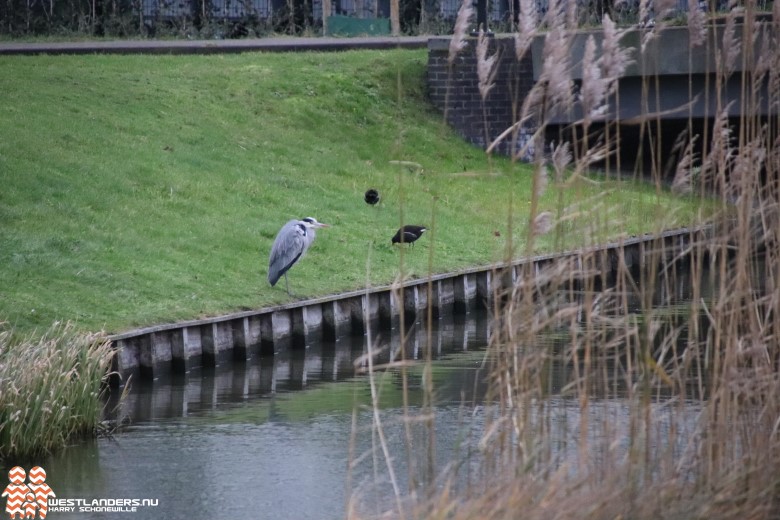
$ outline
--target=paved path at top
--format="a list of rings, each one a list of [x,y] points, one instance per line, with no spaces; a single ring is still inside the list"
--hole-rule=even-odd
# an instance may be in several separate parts
[[[193,54],[216,53],[314,51],[335,51],[359,49],[426,48],[429,36],[416,37],[359,37],[343,38],[321,37],[275,37],[250,39],[200,40],[133,40],[66,42],[0,42],[0,55],[73,54]]]

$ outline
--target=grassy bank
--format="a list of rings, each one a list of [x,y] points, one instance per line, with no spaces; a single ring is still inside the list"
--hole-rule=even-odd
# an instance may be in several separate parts
[[[265,280],[269,251],[276,232],[290,218],[312,216],[334,226],[321,232],[308,257],[290,272],[291,290],[301,298],[360,288],[369,270],[372,284],[389,283],[399,275],[399,252],[389,241],[401,222],[430,225],[435,229],[403,257],[404,273],[412,276],[488,263],[502,258],[512,235],[515,256],[522,252],[531,196],[531,169],[496,158],[489,164],[483,152],[456,138],[425,101],[425,51],[365,52],[207,56],[50,56],[0,58],[0,247],[0,313],[21,331],[44,327],[59,319],[74,320],[81,329],[111,331],[289,301],[284,289],[270,287]],[[575,208],[564,219],[572,240],[565,244],[543,237],[534,247],[538,251],[691,223],[700,205],[641,184],[571,183],[557,190],[552,182],[538,209]],[[369,186],[381,191],[382,204],[370,208],[361,199]],[[611,224],[592,234],[594,216]],[[580,219],[574,201],[595,211]],[[421,166],[398,165],[392,161],[411,161]]]
[[[100,396],[103,388],[102,381],[110,365],[113,352],[103,336],[78,333],[71,324],[58,323],[43,333],[32,336],[14,337],[10,330],[0,333],[0,461],[15,461],[56,451],[80,435],[92,435],[101,415],[102,403]]]

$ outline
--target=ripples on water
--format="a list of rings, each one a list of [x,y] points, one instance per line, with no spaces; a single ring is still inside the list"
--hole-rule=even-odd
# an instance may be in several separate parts
[[[353,363],[365,353],[365,337],[343,337],[331,344],[317,343],[300,350],[288,349],[274,356],[255,358],[243,365],[196,371],[179,378],[135,385],[113,415],[131,423],[113,438],[78,444],[46,462],[47,480],[60,498],[158,498],[160,506],[131,513],[132,518],[186,518],[190,520],[225,518],[343,518],[347,495],[347,466],[355,409],[357,425],[353,453],[359,456],[370,452],[372,444],[370,403],[371,397],[368,379]],[[472,410],[475,396],[485,392],[480,372],[488,337],[488,317],[478,311],[456,321],[449,319],[436,320],[433,329],[434,380],[437,397],[437,433],[441,447],[456,445],[464,424],[463,409]],[[396,371],[388,371],[378,377],[383,411],[391,452],[400,456],[405,450],[401,424],[402,408],[401,378]],[[351,480],[357,487],[372,481],[371,489],[360,488],[376,496],[378,506],[387,503],[386,475],[381,466],[375,482],[370,456],[351,473]],[[427,331],[423,323],[416,323],[407,345],[407,357],[420,359],[427,345]],[[383,350],[376,362],[387,362],[392,352],[400,348],[400,335],[395,328],[391,334],[380,334],[376,346]],[[413,414],[422,403],[421,369],[409,370],[409,403]],[[93,518],[114,517],[120,513],[91,513],[76,515],[57,512],[64,517]],[[452,449],[441,449],[441,465],[452,457]],[[407,473],[399,466],[400,477]]]
[[[365,513],[377,513],[393,507],[393,492],[372,425],[369,379],[354,364],[366,352],[366,337],[343,337],[334,343],[313,342],[304,349],[286,349],[272,357],[255,358],[245,364],[197,371],[178,378],[136,384],[112,416],[130,421],[114,438],[82,443],[45,462],[49,482],[59,498],[157,498],[160,506],[125,515],[134,519],[159,518],[198,520],[230,518],[268,518],[323,519],[344,517],[348,497],[357,490]],[[486,390],[484,361],[489,332],[488,316],[479,311],[461,317],[436,320],[431,331],[435,396],[435,465],[438,471],[451,464],[459,465],[466,480],[479,462],[473,454],[490,403],[482,402]],[[549,445],[561,462],[576,449],[581,424],[588,424],[587,436],[595,439],[629,427],[629,404],[618,395],[593,400],[587,411],[595,420],[582,423],[578,401],[558,396],[571,368],[567,363],[552,363],[550,367],[550,391],[545,419],[551,422]],[[397,370],[388,370],[378,376],[383,425],[401,491],[408,489],[408,474],[420,474],[419,466],[410,472],[406,461],[422,466],[429,451],[408,455],[404,424],[402,380]],[[423,403],[423,371],[419,365],[408,369],[408,417],[419,416]],[[429,339],[424,322],[413,326],[405,355],[409,358],[421,360]],[[399,330],[379,334],[377,363],[387,362],[401,346]],[[659,306],[684,300],[689,287],[680,285],[672,291],[660,286]],[[425,423],[416,420],[408,431],[423,448],[427,447]],[[659,434],[668,429],[665,413],[666,402],[654,404]],[[57,517],[116,518],[119,513],[66,514],[57,512]],[[688,405],[693,421],[698,404]],[[348,470],[348,460],[357,462]]]

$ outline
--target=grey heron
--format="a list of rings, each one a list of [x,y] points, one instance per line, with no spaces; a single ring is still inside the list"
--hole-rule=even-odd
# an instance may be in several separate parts
[[[370,205],[376,205],[380,200],[380,196],[379,192],[375,189],[371,188],[365,192],[364,197],[365,202]]]
[[[413,244],[427,229],[426,227],[414,225],[405,225],[398,230],[391,240],[392,244],[401,243],[406,243]]]
[[[275,285],[281,276],[284,274],[288,296],[290,295],[287,271],[304,256],[316,237],[316,228],[330,227],[328,224],[321,223],[312,217],[307,217],[301,220],[290,220],[279,231],[274,241],[271,251],[269,261],[268,280],[271,286]]]

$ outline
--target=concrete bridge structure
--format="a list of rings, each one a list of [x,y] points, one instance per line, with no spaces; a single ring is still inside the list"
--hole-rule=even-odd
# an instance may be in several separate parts
[[[710,26],[705,44],[691,47],[688,27],[665,27],[657,37],[650,40],[642,53],[641,42],[647,31],[631,30],[621,41],[624,47],[631,49],[632,62],[618,81],[619,106],[615,96],[611,97],[604,119],[627,122],[649,115],[669,120],[710,118],[728,106],[729,117],[777,115],[777,107],[769,108],[766,78],[756,92],[755,101],[743,96],[742,73],[754,74],[763,36],[769,34],[769,27],[763,24],[754,26],[758,34],[742,34],[746,26],[737,26],[736,33],[739,48],[729,75],[722,57],[725,25]],[[572,79],[578,83],[582,81],[582,59],[587,37],[593,35],[599,49],[603,34],[599,31],[583,32],[574,35],[571,49]],[[565,124],[575,123],[582,118],[581,107],[576,102],[572,110],[554,115],[552,123]],[[538,80],[543,62],[542,52],[544,41],[537,37],[532,46],[534,79]],[[717,75],[721,76],[720,95],[716,89]],[[751,46],[750,36],[757,37]]]
[[[691,118],[694,128],[703,129],[716,114],[727,107],[730,120],[736,124],[741,116],[764,118],[778,117],[778,105],[769,105],[768,82],[766,78],[754,89],[743,87],[743,82],[754,76],[762,44],[773,36],[770,23],[735,25],[736,55],[728,76],[723,56],[724,24],[710,25],[704,45],[691,46],[688,27],[666,27],[642,49],[642,41],[648,30],[632,28],[621,40],[622,47],[630,49],[632,62],[618,81],[618,95],[611,97],[605,115],[591,127],[597,130],[607,122],[619,123],[623,128],[622,147],[636,152],[639,122],[660,120],[664,134],[675,137]],[[447,61],[450,38],[432,37],[428,43],[428,82],[430,99],[462,137],[483,149],[517,120],[519,107],[541,75],[543,66],[544,35],[536,37],[525,56],[518,60],[515,55],[513,36],[499,34],[492,39],[490,53],[499,52],[495,86],[483,102],[479,92],[475,51],[476,39],[472,39],[451,66]],[[570,51],[570,76],[576,92],[582,81],[582,58],[588,36],[594,36],[599,54],[603,35],[600,30],[578,32],[573,36]],[[548,114],[547,138],[560,140],[560,136],[578,125],[582,119],[582,109],[576,100],[572,107]],[[517,144],[522,145],[536,129],[533,123],[528,123],[519,131]],[[506,141],[497,148],[498,153],[510,153],[512,142]],[[669,149],[675,139],[665,138]]]

